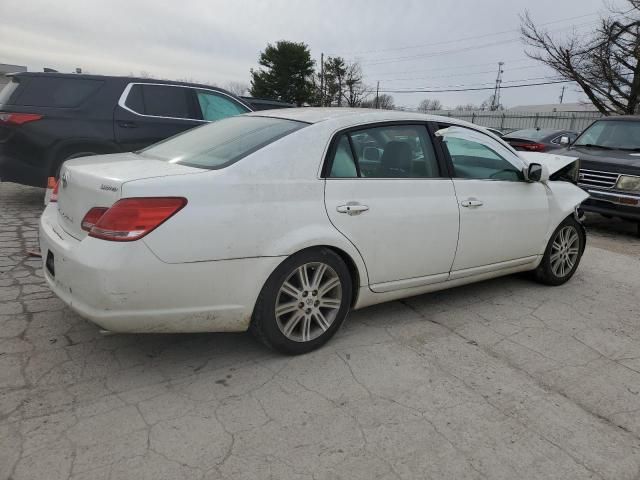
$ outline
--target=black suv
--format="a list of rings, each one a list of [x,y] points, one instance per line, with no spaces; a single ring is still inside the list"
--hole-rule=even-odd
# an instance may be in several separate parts
[[[564,155],[578,157],[580,161],[578,185],[588,192],[590,196],[582,205],[583,210],[638,222],[640,235],[640,116],[618,116],[600,119],[591,124],[576,140],[569,148],[559,153]]]
[[[201,124],[253,110],[246,102],[226,91],[211,86],[151,79],[108,76],[50,73],[20,73],[11,75],[11,80],[0,93],[0,180],[35,186],[46,186],[48,177],[57,175],[64,160],[83,156],[136,150]]]

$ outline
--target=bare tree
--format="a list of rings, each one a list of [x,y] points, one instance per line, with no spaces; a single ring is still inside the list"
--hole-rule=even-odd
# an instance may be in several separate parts
[[[385,94],[381,94],[376,97],[375,96],[362,102],[360,106],[364,108],[372,108],[385,109],[390,110],[395,109],[395,104],[394,99],[391,95]]]
[[[348,107],[358,107],[371,94],[372,90],[371,88],[364,84],[362,70],[359,63],[355,62],[347,65],[344,80],[344,86],[343,97]]]
[[[640,102],[640,0],[626,0],[630,8],[624,11],[616,10],[613,6],[609,7],[610,16],[601,19],[599,25],[590,37],[585,39],[575,33],[562,40],[553,38],[548,31],[537,27],[528,12],[521,16],[521,31],[523,39],[533,50],[526,52],[529,57],[545,64],[553,69],[564,79],[576,82],[588,98],[601,113],[608,115],[613,113],[632,114],[639,110]]]
[[[439,100],[435,99],[423,99],[419,104],[417,108],[418,111],[424,113],[431,111],[442,110],[442,104]]]
[[[224,85],[224,89],[225,89],[237,96],[247,95],[249,88],[249,84],[244,82],[234,81],[229,81]]]
[[[460,105],[456,106],[454,110],[459,111],[471,111],[478,110],[481,108],[476,105],[469,103],[468,104]]]

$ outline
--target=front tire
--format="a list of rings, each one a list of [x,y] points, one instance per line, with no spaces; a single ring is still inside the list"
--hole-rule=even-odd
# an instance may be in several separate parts
[[[328,248],[315,248],[302,251],[288,258],[274,271],[265,284],[257,300],[250,329],[262,342],[271,348],[283,353],[293,355],[307,353],[320,347],[334,335],[348,314],[353,293],[349,270],[340,256]]]
[[[569,280],[574,274],[579,264],[585,247],[586,237],[582,225],[572,216],[565,219],[556,229],[551,236],[541,262],[534,272],[535,279],[541,283],[555,286],[563,284]]]

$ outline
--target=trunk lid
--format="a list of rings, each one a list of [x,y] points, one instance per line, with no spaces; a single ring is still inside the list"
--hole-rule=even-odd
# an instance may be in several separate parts
[[[84,238],[89,233],[81,229],[81,222],[88,211],[94,207],[109,207],[122,197],[122,187],[124,183],[135,180],[178,175],[205,173],[207,170],[141,157],[133,153],[126,153],[80,158],[65,162],[61,171],[57,205],[58,209],[58,222],[67,233],[78,239]]]

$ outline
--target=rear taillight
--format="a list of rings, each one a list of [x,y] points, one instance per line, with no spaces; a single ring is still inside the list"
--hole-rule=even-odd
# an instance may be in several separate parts
[[[21,125],[30,122],[39,120],[43,118],[43,116],[39,114],[23,113],[4,112],[0,112],[0,124],[11,125]]]
[[[517,144],[516,147],[526,151],[536,152],[540,152],[544,151],[546,147],[544,144],[536,143],[528,143],[524,144]]]
[[[144,198],[128,198],[119,200],[100,216],[90,230],[89,236],[110,241],[132,241],[140,239],[162,224],[184,207],[187,203],[186,198],[176,197],[148,197]]]
[[[53,189],[49,198],[49,202],[57,202],[58,200],[59,182],[60,181],[52,177],[50,177],[48,182],[47,189],[53,188]]]
[[[86,231],[89,232],[95,225],[108,209],[109,208],[103,207],[94,207],[86,214],[81,223],[81,228]]]

